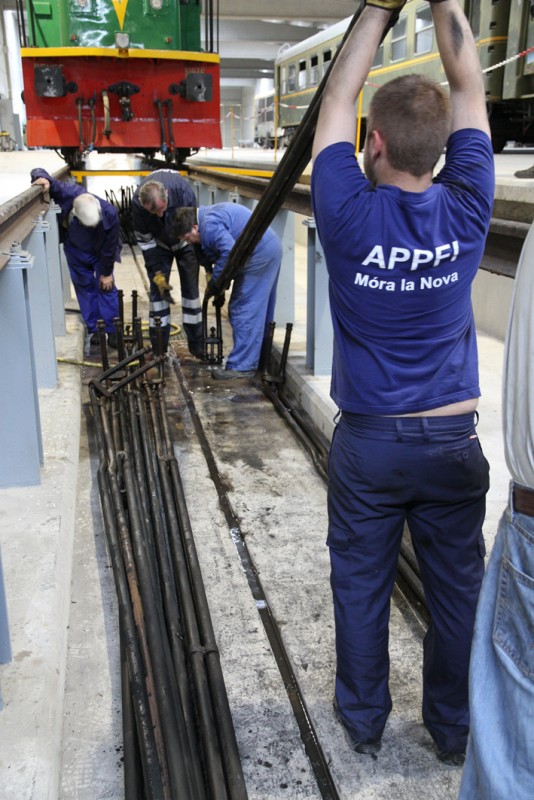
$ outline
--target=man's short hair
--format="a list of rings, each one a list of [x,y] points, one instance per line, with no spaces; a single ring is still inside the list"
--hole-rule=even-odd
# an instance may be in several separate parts
[[[148,211],[153,212],[159,202],[168,202],[168,195],[167,190],[161,182],[154,180],[150,180],[141,185],[139,192],[139,200],[142,206]]]
[[[197,224],[197,209],[193,207],[183,207],[176,210],[172,219],[170,228],[172,237],[176,239],[180,239],[184,235],[192,231],[193,226]]]
[[[77,196],[73,202],[73,213],[82,225],[86,227],[96,227],[100,222],[102,218],[101,206],[97,197],[89,193],[84,193]]]
[[[378,130],[386,141],[388,161],[393,168],[419,177],[433,170],[445,147],[450,131],[451,122],[449,100],[447,95],[438,84],[425,76],[413,74],[393,79],[378,89],[371,100],[367,121],[367,131]]]

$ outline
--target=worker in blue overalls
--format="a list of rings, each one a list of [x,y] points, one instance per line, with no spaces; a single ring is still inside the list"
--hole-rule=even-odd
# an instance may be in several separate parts
[[[113,273],[115,263],[121,260],[120,224],[117,211],[110,203],[88,192],[78,184],[63,182],[53,178],[42,167],[31,171],[32,185],[40,185],[60,207],[59,225],[60,237],[83,320],[91,337],[91,344],[98,344],[97,321],[104,320],[108,346],[116,348],[117,344],[114,321],[119,315],[119,301]]]
[[[269,227],[251,255],[233,277],[233,284],[228,308],[234,343],[224,368],[213,368],[212,375],[215,379],[222,380],[253,377],[258,367],[264,340],[274,316],[277,283],[282,259],[282,245],[275,233]],[[250,219],[251,213],[245,206],[228,202],[196,208],[184,208],[175,213],[172,228],[173,235],[177,238],[201,247],[204,257],[213,264],[212,280],[216,281],[226,266],[229,255],[237,239]]]

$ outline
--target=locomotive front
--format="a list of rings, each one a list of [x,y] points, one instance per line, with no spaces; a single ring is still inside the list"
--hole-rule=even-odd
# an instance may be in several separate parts
[[[150,158],[160,151],[166,160],[180,164],[191,151],[203,147],[221,147],[219,57],[214,51],[210,33],[213,29],[213,10],[211,2],[206,3],[205,19],[207,52],[201,51],[201,0],[185,3],[175,0],[27,0],[27,36],[24,30],[21,50],[27,123],[26,134],[28,146],[59,149],[70,165],[80,164],[86,152],[139,152]],[[23,7],[19,6],[19,19],[23,19]]]

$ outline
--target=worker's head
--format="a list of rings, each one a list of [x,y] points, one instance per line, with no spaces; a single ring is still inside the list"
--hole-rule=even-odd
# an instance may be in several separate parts
[[[377,180],[374,158],[376,147],[385,146],[388,163],[393,169],[420,177],[432,172],[444,149],[450,130],[450,110],[448,97],[438,84],[424,76],[414,74],[396,78],[378,89],[371,100],[367,120],[367,132],[364,153],[364,163],[366,175],[371,182],[376,184]]]
[[[194,244],[199,244],[201,240],[197,219],[197,209],[193,207],[183,207],[175,211],[171,224],[171,235],[178,240],[182,240]]]
[[[96,227],[100,222],[102,218],[101,206],[97,197],[89,193],[84,193],[77,196],[73,202],[73,212],[75,216],[84,227]]]
[[[164,215],[168,205],[168,193],[166,187],[160,182],[155,180],[151,180],[146,182],[140,187],[139,198],[141,204],[145,210],[160,217]]]

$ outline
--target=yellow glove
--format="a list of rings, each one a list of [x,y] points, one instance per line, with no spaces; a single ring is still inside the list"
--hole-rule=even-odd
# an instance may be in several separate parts
[[[161,298],[166,299],[169,303],[174,304],[174,300],[170,293],[172,286],[168,283],[167,278],[163,272],[159,271],[154,274],[153,281],[157,287]]]
[[[168,292],[173,288],[168,282],[165,274],[159,271],[154,274],[153,281],[156,285],[162,298],[165,296],[166,292]]]
[[[377,7],[390,12],[394,11],[401,10],[407,1],[408,0],[366,0],[366,6],[372,6]]]

